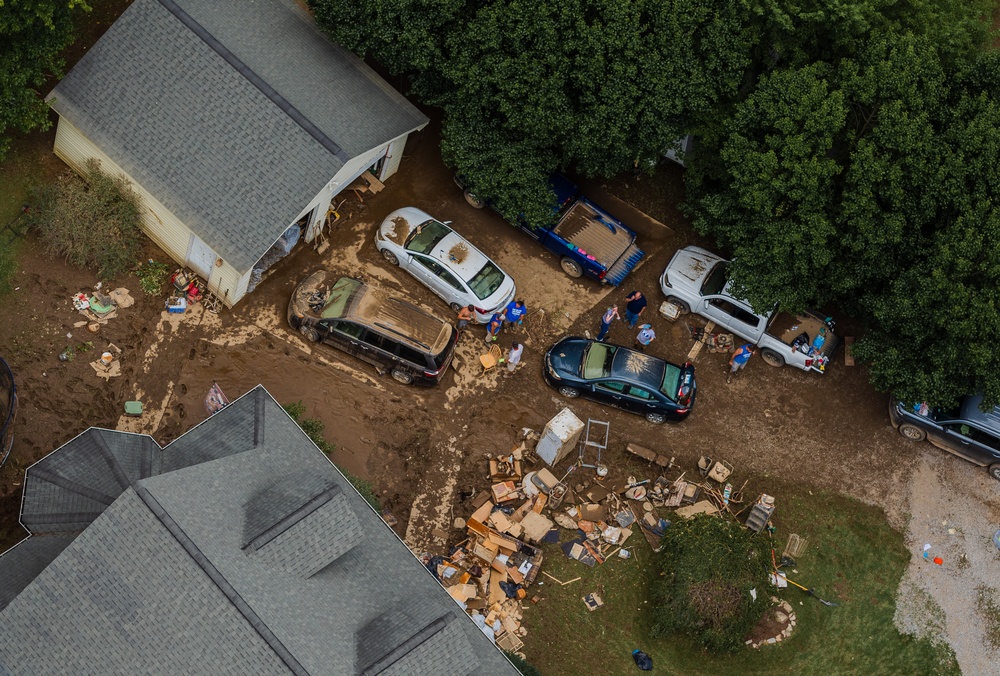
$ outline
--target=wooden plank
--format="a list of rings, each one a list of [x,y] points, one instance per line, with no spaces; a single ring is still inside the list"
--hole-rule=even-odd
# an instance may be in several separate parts
[[[845,353],[845,366],[855,366],[855,359],[852,352],[852,347],[855,339],[851,336],[844,337]]]
[[[705,343],[701,340],[697,340],[687,355],[687,361],[693,362],[700,352]],[[712,332],[715,327],[715,323],[713,321],[709,321],[704,328],[704,332],[707,334]]]

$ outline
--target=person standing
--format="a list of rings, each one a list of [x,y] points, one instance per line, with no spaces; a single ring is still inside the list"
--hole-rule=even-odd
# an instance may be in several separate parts
[[[508,373],[504,375],[504,378],[511,378],[520,362],[523,351],[523,344],[513,341],[506,360]]]
[[[755,349],[753,345],[749,344],[744,344],[734,352],[729,361],[730,369],[727,378],[727,384],[731,381],[732,376],[744,368],[750,359],[755,353]]]
[[[634,348],[642,353],[655,338],[655,333],[650,324],[644,324],[640,326],[640,330],[635,341]]]
[[[460,332],[464,330],[472,320],[474,317],[474,305],[469,305],[460,309],[457,316],[457,328]]]
[[[504,322],[503,316],[503,312],[497,312],[492,317],[487,325],[485,341],[487,343],[495,342]]]
[[[608,308],[601,318],[601,326],[598,334],[596,338],[597,341],[603,341],[607,335],[609,331],[611,323],[616,317],[620,318],[618,312],[618,306],[616,305]]]
[[[640,317],[646,309],[647,301],[641,292],[636,290],[626,297],[626,320],[630,329],[634,328]]]
[[[523,300],[515,300],[507,305],[504,313],[505,325],[515,323],[520,326],[527,311],[525,303]]]

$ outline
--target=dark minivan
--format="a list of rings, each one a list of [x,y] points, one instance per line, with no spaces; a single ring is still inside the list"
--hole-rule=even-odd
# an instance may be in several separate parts
[[[985,466],[993,478],[1000,480],[1000,407],[995,407],[987,413],[980,409],[982,395],[963,398],[958,405],[950,409],[929,408],[924,404],[911,407],[897,401],[890,401],[889,413],[892,423],[905,438],[917,441],[927,440],[936,446],[981,466]]]
[[[351,278],[340,278],[329,286],[330,272],[319,271],[306,278],[294,291],[288,307],[288,323],[312,343],[321,341],[389,372],[394,379],[404,384],[435,385],[442,378],[454,355],[457,335],[452,325],[403,300],[384,296],[362,282]]]

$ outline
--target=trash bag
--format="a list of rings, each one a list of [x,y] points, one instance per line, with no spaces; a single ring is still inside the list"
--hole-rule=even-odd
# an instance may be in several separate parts
[[[641,671],[651,671],[653,668],[653,663],[651,657],[643,651],[637,649],[633,651],[632,655],[634,661]]]

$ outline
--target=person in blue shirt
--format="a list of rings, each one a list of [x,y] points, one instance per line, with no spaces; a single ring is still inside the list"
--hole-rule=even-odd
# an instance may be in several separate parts
[[[524,317],[527,311],[526,306],[523,300],[515,300],[507,305],[504,312],[504,319],[506,324],[513,324],[522,325]]]
[[[503,311],[494,314],[487,325],[485,341],[487,343],[495,342],[504,322],[504,318]]]
[[[744,368],[755,352],[754,346],[750,344],[744,344],[735,351],[729,361],[730,369],[727,378],[727,384],[731,381],[732,376]]]

